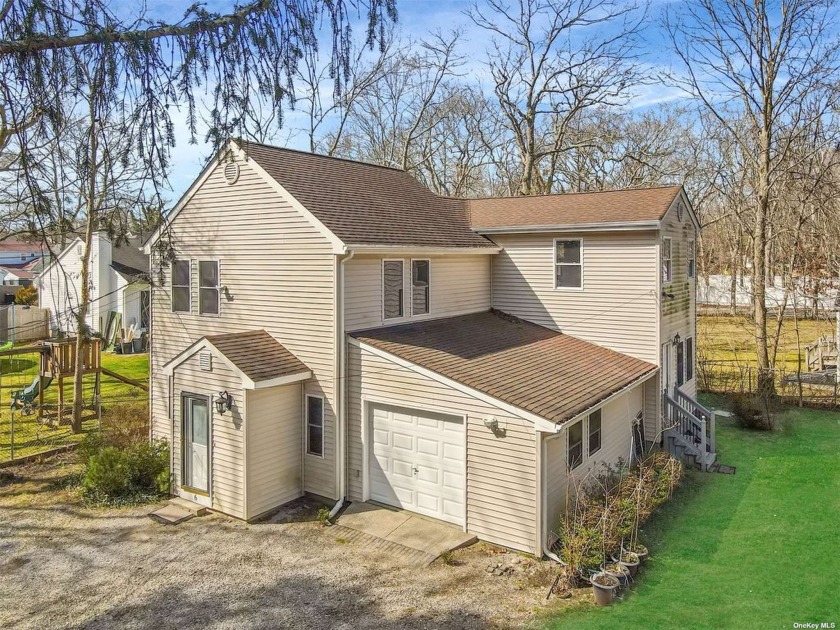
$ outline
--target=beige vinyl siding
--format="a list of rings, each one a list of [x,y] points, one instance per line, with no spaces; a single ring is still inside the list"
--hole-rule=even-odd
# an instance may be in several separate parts
[[[632,424],[638,412],[644,410],[644,383],[640,383],[628,391],[609,402],[602,409],[602,424],[601,449],[591,456],[588,455],[588,430],[584,420],[583,447],[583,461],[572,473],[572,480],[582,480],[605,471],[604,465],[616,465],[621,460],[626,464],[630,462],[632,443]],[[568,425],[559,436],[546,438],[544,468],[546,476],[544,480],[546,503],[546,522],[548,531],[555,531],[565,508],[567,492],[573,487],[574,481],[570,482],[567,467]]]
[[[245,454],[244,422],[246,413],[244,392],[241,388],[241,379],[230,367],[214,357],[211,372],[199,368],[198,351],[173,370],[173,381],[176,393],[174,404],[174,427],[173,460],[176,485],[180,487],[182,467],[182,422],[181,393],[210,397],[209,410],[211,418],[211,475],[210,484],[213,509],[240,518],[245,518],[244,474]],[[220,391],[226,391],[233,396],[233,407],[222,415],[216,413],[213,401]]]
[[[689,279],[687,275],[687,261],[688,241],[696,238],[696,230],[689,215],[688,204],[684,202],[686,208],[680,222],[675,203],[663,219],[661,234],[662,238],[668,237],[672,238],[672,282],[663,286],[663,290],[674,295],[674,299],[662,299],[661,344],[672,340],[675,334],[679,334],[683,341],[688,337],[693,337],[696,357],[696,278]],[[691,397],[696,396],[696,367],[694,377],[680,388]],[[671,348],[671,374],[675,376],[671,380],[672,385],[676,383],[676,348]]]
[[[476,255],[414,256],[415,259],[430,260],[430,313],[412,317],[411,310],[411,257],[358,255],[345,264],[345,324],[348,331],[372,328],[411,320],[430,319],[486,310],[490,309],[490,255],[485,254]],[[382,286],[382,259],[395,259],[404,260],[404,319],[383,319]]]
[[[257,174],[247,161],[242,161],[239,180],[233,185],[226,184],[221,168],[216,167],[173,222],[157,247],[170,240],[175,258],[192,260],[192,312],[172,314],[170,299],[170,269],[168,264],[159,265],[160,256],[153,257],[152,274],[158,282],[153,290],[152,335],[152,386],[151,391],[153,434],[165,438],[169,437],[168,392],[160,367],[204,335],[265,329],[312,370],[314,379],[306,384],[307,392],[325,396],[325,457],[305,456],[305,490],[330,498],[336,498],[334,461],[335,457],[335,259],[330,243],[306,218]],[[217,258],[220,262],[220,285],[227,288],[228,297],[223,291],[219,316],[198,316],[198,260]]]
[[[608,348],[658,364],[656,338],[658,329],[657,294],[658,251],[655,232],[642,232],[494,235],[493,240],[504,249],[492,261],[492,303],[495,308]],[[583,290],[555,289],[554,238],[581,239],[583,243]]]
[[[466,529],[483,540],[528,552],[536,552],[536,434],[531,423],[515,417],[493,406],[350,344],[347,350],[350,376],[348,398],[348,493],[351,500],[363,500],[363,458],[362,429],[363,399],[431,410],[458,416],[467,416],[467,465],[466,496],[467,504]],[[486,416],[495,416],[507,434],[498,438],[483,424]]]
[[[302,456],[301,447],[303,434],[302,409],[302,387],[300,383],[247,391],[247,470],[247,518],[251,519],[302,495]]]

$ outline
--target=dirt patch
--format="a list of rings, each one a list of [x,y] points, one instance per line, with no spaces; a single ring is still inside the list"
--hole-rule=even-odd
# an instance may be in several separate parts
[[[0,627],[37,628],[123,628],[172,627],[383,629],[442,628],[520,628],[549,610],[569,605],[568,600],[545,599],[557,568],[529,557],[485,544],[455,551],[449,564],[439,561],[424,569],[400,566],[349,541],[342,542],[314,519],[322,503],[312,500],[300,502],[260,523],[248,524],[216,515],[196,518],[175,527],[162,526],[147,518],[152,506],[95,510],[86,508],[71,488],[61,488],[61,480],[77,472],[74,461],[59,461],[15,471],[24,481],[0,490],[0,557],[10,559],[0,565]]]

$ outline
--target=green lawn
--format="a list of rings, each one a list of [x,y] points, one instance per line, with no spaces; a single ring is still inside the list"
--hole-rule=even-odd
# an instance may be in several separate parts
[[[14,459],[82,440],[83,435],[74,435],[65,423],[56,427],[38,423],[36,414],[26,415],[18,411],[12,412],[9,407],[12,391],[28,386],[38,373],[37,354],[0,358],[0,462],[7,461],[12,458],[12,419],[14,419]],[[148,383],[148,354],[126,355],[102,353],[102,366],[136,381]],[[121,402],[141,402],[147,398],[145,391],[102,374],[101,380],[102,408]],[[58,400],[57,381],[53,382],[44,395],[46,412],[55,414]],[[87,374],[84,381],[84,397],[86,405],[92,405],[95,377]],[[72,406],[72,381],[68,379],[65,383],[65,396],[67,408]],[[84,432],[97,428],[99,421],[92,419],[84,423]]]
[[[746,432],[729,421],[718,422],[719,460],[737,467],[736,475],[692,473],[672,500],[647,525],[643,535],[652,555],[633,591],[611,607],[599,609],[586,605],[569,611],[547,622],[548,629],[577,628],[791,628],[794,622],[840,622],[840,600],[834,580],[840,549],[840,413],[790,409],[782,417],[787,428],[771,434]]]

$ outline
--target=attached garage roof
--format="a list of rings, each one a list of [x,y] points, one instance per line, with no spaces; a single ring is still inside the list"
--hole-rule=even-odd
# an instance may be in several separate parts
[[[631,384],[655,373],[658,368],[652,364],[496,311],[350,333],[360,342],[405,360],[513,406],[555,423],[561,423],[573,418]]]

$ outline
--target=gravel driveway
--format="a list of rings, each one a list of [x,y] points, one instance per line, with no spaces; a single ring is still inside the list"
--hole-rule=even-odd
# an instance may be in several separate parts
[[[550,566],[481,544],[455,553],[453,566],[438,562],[425,569],[395,565],[392,560],[346,542],[314,521],[248,524],[214,515],[195,519],[174,527],[157,524],[147,517],[150,507],[102,510],[85,508],[63,479],[78,469],[68,460],[48,465],[33,465],[17,470],[20,479],[0,489],[0,628],[173,628],[177,627],[381,629],[426,628],[508,628],[525,626],[542,606],[554,573]],[[488,571],[499,564],[503,570]]]

